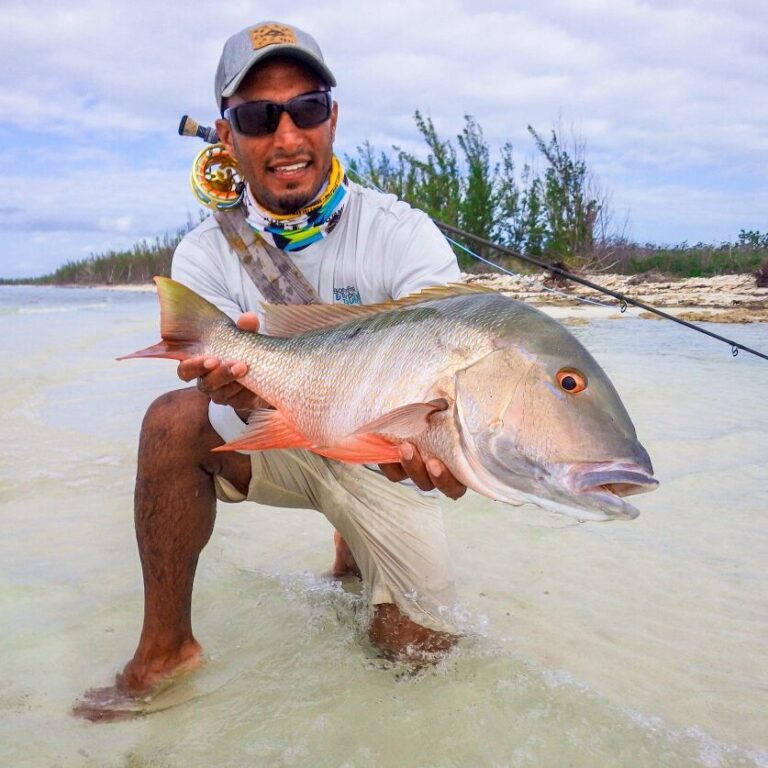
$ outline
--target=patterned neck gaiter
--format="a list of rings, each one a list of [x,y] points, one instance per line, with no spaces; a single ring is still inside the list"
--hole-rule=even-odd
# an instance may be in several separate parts
[[[298,251],[325,237],[334,229],[341,217],[348,198],[349,180],[338,158],[333,155],[328,182],[316,199],[295,213],[286,215],[275,214],[261,207],[253,198],[248,189],[244,195],[247,217],[247,223],[271,245],[288,252]]]

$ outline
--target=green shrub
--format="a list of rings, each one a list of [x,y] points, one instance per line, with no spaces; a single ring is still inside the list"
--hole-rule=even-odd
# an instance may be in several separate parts
[[[394,156],[375,149],[367,142],[357,148],[357,156],[346,158],[349,170],[425,211],[433,218],[526,254],[573,265],[592,263],[607,243],[605,204],[595,192],[595,184],[586,164],[583,144],[573,141],[568,144],[559,130],[552,130],[547,141],[529,125],[529,131],[546,164],[543,175],[537,174],[527,162],[518,173],[511,143],[507,142],[501,147],[499,160],[494,164],[481,127],[471,115],[466,115],[463,130],[456,138],[458,149],[451,140],[440,138],[431,119],[417,111],[414,115],[417,127],[426,145],[426,158],[393,147]],[[477,266],[471,257],[458,249],[459,262],[465,269]],[[479,249],[481,256],[490,257],[493,253]]]

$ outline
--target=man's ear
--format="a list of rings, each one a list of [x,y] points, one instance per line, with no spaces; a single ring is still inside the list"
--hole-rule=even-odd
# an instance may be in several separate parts
[[[331,118],[331,138],[332,142],[335,141],[336,128],[337,124],[338,116],[338,102],[333,101],[332,107]]]
[[[216,132],[220,142],[224,145],[228,153],[234,157],[235,155],[235,150],[233,140],[233,132],[232,127],[228,120],[220,118],[215,121]]]

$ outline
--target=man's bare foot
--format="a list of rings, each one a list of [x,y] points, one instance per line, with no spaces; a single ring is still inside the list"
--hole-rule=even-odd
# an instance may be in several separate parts
[[[373,617],[369,630],[369,636],[371,640],[387,658],[397,661],[404,661],[417,667],[433,664],[441,659],[456,645],[458,638],[454,635],[430,629],[417,624],[407,617],[394,603],[376,604]]]
[[[353,575],[361,578],[361,573],[356,563],[353,555],[346,542],[338,532],[334,530],[334,537],[335,557],[330,574],[335,577],[341,577],[347,575]]]
[[[94,722],[108,722],[133,718],[143,713],[146,703],[167,687],[180,675],[198,668],[203,663],[201,646],[193,640],[186,643],[176,652],[159,654],[149,658],[140,658],[138,649],[134,657],[116,677],[114,685],[88,689],[75,704],[72,711],[75,716]]]

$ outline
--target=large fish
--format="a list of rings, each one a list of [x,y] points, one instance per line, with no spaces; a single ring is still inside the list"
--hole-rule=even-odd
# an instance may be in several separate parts
[[[254,412],[243,436],[222,449],[251,450],[304,448],[333,459],[355,463],[399,462],[398,444],[409,440],[425,458],[438,457],[462,483],[484,496],[516,505],[529,502],[582,519],[634,518],[638,511],[623,499],[628,495],[653,490],[657,485],[648,456],[614,387],[592,356],[564,327],[534,308],[495,292],[461,285],[434,289],[389,304],[351,307],[344,305],[265,305],[267,335],[241,331],[220,310],[183,285],[166,278],[155,278],[161,303],[161,343],[126,357],[165,357],[181,360],[201,354],[249,364],[241,383],[275,407]]]

